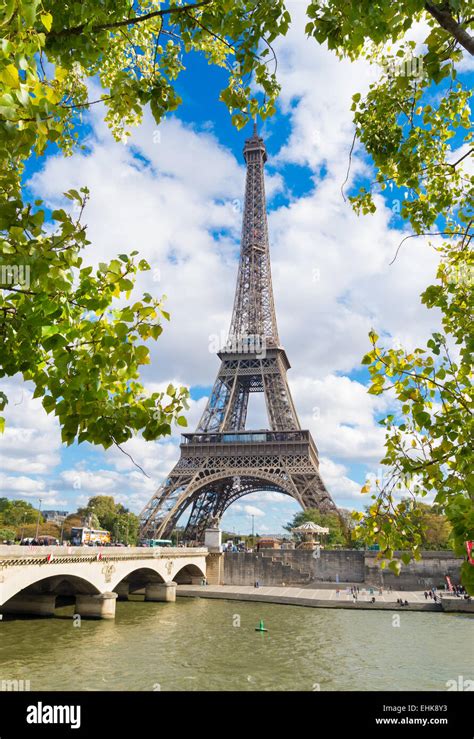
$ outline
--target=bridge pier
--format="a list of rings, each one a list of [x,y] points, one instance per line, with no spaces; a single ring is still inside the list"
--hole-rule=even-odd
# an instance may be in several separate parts
[[[101,594],[91,595],[86,595],[80,594],[76,595],[76,599],[75,614],[79,615],[84,618],[107,619],[115,619],[116,601],[118,596],[116,592],[106,592]]]
[[[44,616],[54,616],[56,600],[56,595],[52,594],[17,594],[3,605],[0,608],[1,614],[18,614]]]
[[[119,601],[128,601],[130,590],[130,586],[129,582],[123,581],[118,584],[114,589],[114,592],[117,593]]]
[[[207,557],[206,562],[207,580],[209,585],[221,585],[224,581],[224,553],[218,552],[210,552]]]
[[[176,592],[177,584],[173,581],[168,581],[170,582],[160,583],[152,582],[147,584],[145,590],[145,601],[172,602],[176,601]]]

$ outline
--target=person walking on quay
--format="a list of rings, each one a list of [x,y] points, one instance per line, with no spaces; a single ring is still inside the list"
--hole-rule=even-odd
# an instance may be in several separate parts
[[[428,597],[428,595],[427,591],[424,591],[424,596],[426,601]]]

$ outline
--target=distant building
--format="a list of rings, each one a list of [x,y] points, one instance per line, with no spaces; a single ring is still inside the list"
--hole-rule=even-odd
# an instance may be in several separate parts
[[[273,537],[268,536],[257,539],[257,549],[279,549],[281,544],[281,540]]]
[[[42,514],[46,522],[62,524],[70,512],[66,511],[48,510],[43,510]]]

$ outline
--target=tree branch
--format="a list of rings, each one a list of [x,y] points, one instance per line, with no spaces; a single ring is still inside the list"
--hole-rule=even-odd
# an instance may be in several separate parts
[[[474,153],[474,148],[472,148],[454,163],[446,163],[446,165],[454,169],[456,168],[456,166],[473,153]]]
[[[349,154],[348,165],[345,179],[341,186],[341,192],[344,202],[346,202],[346,198],[344,192],[344,187],[348,181],[351,167],[352,160],[352,156],[356,140],[357,132],[355,130],[354,134]]]
[[[449,231],[439,231],[437,232],[425,232],[417,233],[409,235],[402,239],[397,248],[395,254],[393,258],[389,263],[390,266],[396,261],[399,251],[404,242],[412,238],[423,236],[440,236],[438,235],[455,237],[460,236],[466,237],[466,233],[461,234]]]
[[[137,467],[143,474],[145,476],[150,479],[150,477],[138,463],[136,463],[132,456],[121,447],[119,443],[117,443],[117,442],[113,436],[111,437],[115,446],[125,455],[131,460],[135,467]]]
[[[203,25],[198,19],[191,15],[186,11],[187,16],[204,30],[217,40],[225,45],[229,48],[233,50],[234,46],[230,44],[223,38],[216,34],[212,31]]]
[[[155,17],[162,17],[166,15],[177,13],[187,13],[187,11],[211,4],[215,0],[200,0],[202,1],[194,4],[181,6],[177,6],[170,8],[151,12],[143,15],[125,19],[120,21],[116,21],[111,23],[93,26],[89,30],[95,33],[105,30],[110,30],[124,26],[139,24]],[[71,35],[79,35],[86,28],[87,24],[82,24],[78,26],[51,32],[47,34],[47,40],[55,39]]]
[[[440,25],[443,28],[455,38],[470,54],[474,56],[474,38],[465,29],[461,24],[456,21],[447,7],[447,3],[440,7],[429,2],[425,2],[425,9]]]
[[[451,390],[441,383],[438,382],[428,376],[405,370],[401,368],[397,368],[396,371],[400,374],[406,375],[414,378],[415,382],[418,384],[422,382],[426,382],[431,383],[443,391],[449,394],[459,402],[472,417],[473,414],[468,405],[467,406],[462,397]],[[389,364],[384,359],[383,355],[378,350],[374,341],[372,341],[374,352],[376,357],[387,369],[391,369]]]

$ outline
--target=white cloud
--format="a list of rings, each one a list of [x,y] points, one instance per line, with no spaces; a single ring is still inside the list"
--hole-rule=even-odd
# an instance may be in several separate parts
[[[375,463],[381,458],[383,449],[384,431],[376,422],[375,416],[388,409],[388,400],[383,396],[368,395],[366,386],[345,376],[328,375],[321,379],[297,378],[292,384],[294,398],[300,413],[300,420],[304,428],[309,428],[312,432],[319,450],[323,455],[354,462],[366,462]]]
[[[16,473],[27,471],[30,474],[45,474],[59,463],[61,443],[59,433],[59,425],[55,416],[48,416],[42,407],[41,398],[33,399],[33,392],[31,383],[25,383],[19,375],[2,381],[0,389],[7,395],[8,401],[3,414],[6,420],[5,432],[0,438],[0,469]],[[0,495],[2,489],[0,484]]]
[[[341,464],[337,464],[333,461],[324,457],[320,457],[320,472],[322,477],[334,500],[338,506],[345,507],[348,500],[352,505],[361,503],[361,485],[347,476],[347,468]]]
[[[244,505],[243,509],[246,514],[249,515],[257,517],[263,517],[266,515],[264,511],[259,508],[255,506],[249,505]]]

